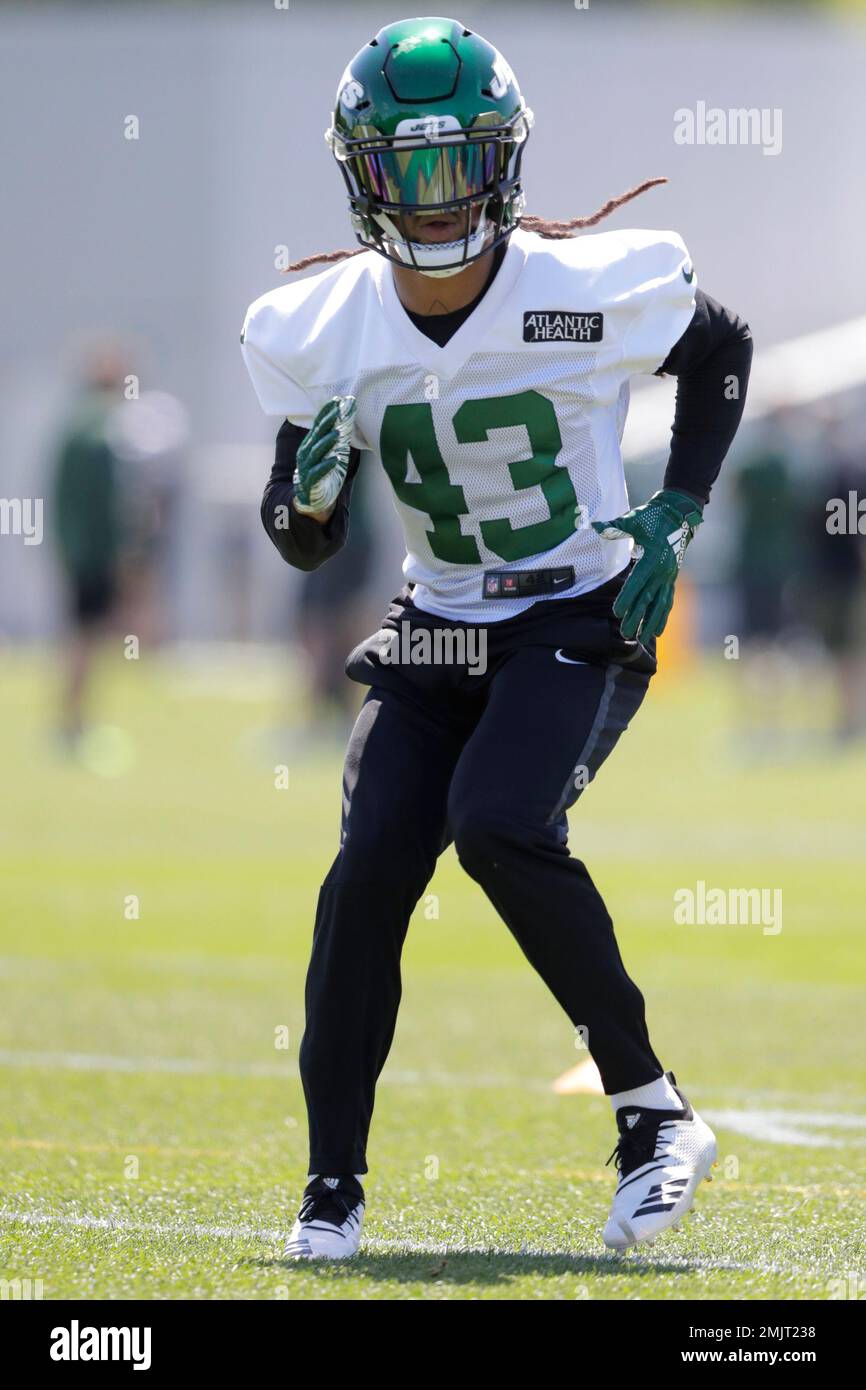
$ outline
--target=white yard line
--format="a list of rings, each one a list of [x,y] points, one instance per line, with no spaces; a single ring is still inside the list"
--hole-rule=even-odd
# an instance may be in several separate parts
[[[256,1077],[297,1080],[297,1065],[287,1057],[285,1062],[216,1060],[193,1058],[125,1056],[114,1054],[16,1049],[0,1049],[0,1067],[25,1068],[40,1068],[87,1072],[156,1073],[189,1075]],[[547,1084],[530,1078],[517,1078],[501,1074],[468,1074],[434,1070],[426,1071],[389,1068],[384,1071],[380,1082],[406,1086],[440,1085],[450,1087],[506,1088],[547,1091]]]
[[[0,1049],[0,1066],[27,1068],[31,1067],[86,1072],[112,1072],[135,1073],[164,1072],[175,1074],[252,1077],[259,1076],[286,1078],[294,1074],[288,1063],[268,1062],[239,1062],[192,1058],[150,1057],[133,1057],[113,1054],[55,1051]]]
[[[801,1269],[791,1265],[763,1262],[750,1263],[721,1259],[688,1258],[676,1256],[631,1254],[625,1258],[603,1252],[564,1250],[543,1247],[508,1250],[491,1245],[433,1242],[372,1237],[365,1239],[361,1254],[389,1253],[432,1256],[488,1255],[492,1257],[585,1259],[620,1267],[625,1275],[635,1267],[651,1267],[656,1264],[688,1270],[712,1270],[764,1274],[815,1274],[815,1269]],[[271,1245],[282,1244],[288,1237],[288,1223],[284,1229],[259,1228],[248,1224],[166,1223],[107,1217],[0,1208],[0,1224],[68,1228],[123,1235],[134,1234],[178,1239],[225,1240],[256,1240]]]
[[[175,1238],[220,1239],[228,1240],[255,1239],[271,1244],[287,1239],[287,1230],[270,1230],[243,1224],[227,1225],[196,1223],[165,1223],[86,1215],[73,1215],[32,1210],[19,1211],[9,1208],[0,1208],[0,1223],[72,1228],[123,1234],[137,1234]]]
[[[739,1107],[717,1106],[708,1108],[701,1104],[702,1115],[720,1127],[767,1143],[839,1148],[866,1143],[856,1132],[866,1130],[866,1116],[847,1111],[784,1109],[778,1104],[787,1099],[803,1102],[797,1093],[704,1086],[694,1093],[698,1098],[714,1096],[727,1100],[733,1096],[748,1103]],[[287,1056],[284,1061],[245,1061],[182,1057],[129,1056],[120,1054],[54,1050],[0,1049],[0,1068],[40,1068],[65,1071],[140,1074],[164,1074],[269,1079],[298,1081],[297,1063]],[[507,1089],[525,1092],[550,1093],[550,1083],[532,1078],[496,1073],[456,1073],[445,1070],[385,1068],[379,1083],[408,1087],[438,1086],[455,1089]],[[830,1129],[845,1130],[846,1138],[825,1133]],[[822,1092],[824,1102],[834,1097]]]
[[[701,1113],[710,1123],[761,1142],[815,1148],[827,1147],[841,1149],[866,1145],[866,1136],[852,1135],[851,1131],[866,1131],[866,1117],[845,1112],[807,1111],[791,1111],[776,1109],[702,1109]],[[845,1137],[835,1137],[824,1132],[829,1129],[847,1130]]]

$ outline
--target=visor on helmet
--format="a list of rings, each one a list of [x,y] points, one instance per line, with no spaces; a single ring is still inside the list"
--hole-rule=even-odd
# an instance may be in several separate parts
[[[358,155],[354,169],[361,188],[378,203],[402,207],[440,208],[451,203],[482,196],[492,188],[503,149],[488,141],[470,143],[463,139],[461,144],[406,150],[397,147],[391,150]]]
[[[431,210],[478,200],[497,191],[500,183],[509,177],[513,153],[527,137],[532,116],[527,111],[505,126],[491,126],[479,121],[471,131],[464,131],[454,116],[425,117],[402,121],[393,136],[384,137],[371,129],[369,139],[363,135],[346,140],[335,132],[329,132],[331,149],[354,185],[353,192],[391,210]]]

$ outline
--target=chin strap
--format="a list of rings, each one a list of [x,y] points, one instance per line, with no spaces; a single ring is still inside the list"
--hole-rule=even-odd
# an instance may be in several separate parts
[[[470,233],[469,239],[462,237],[452,242],[440,243],[407,242],[400,234],[399,229],[391,218],[384,214],[378,214],[375,220],[402,263],[409,269],[413,269],[432,278],[447,278],[460,272],[471,261],[483,252],[485,243],[490,238],[491,228],[486,217],[485,208],[482,208],[477,227]],[[465,247],[466,260],[453,266],[446,264],[452,257],[463,252]]]

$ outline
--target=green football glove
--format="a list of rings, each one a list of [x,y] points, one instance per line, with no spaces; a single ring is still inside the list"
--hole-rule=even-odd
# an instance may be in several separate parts
[[[293,482],[295,488],[293,501],[296,510],[304,514],[314,514],[328,511],[335,503],[345,481],[349,461],[350,445],[355,409],[355,397],[338,397],[331,398],[319,411],[310,430],[298,448]]]
[[[664,630],[673,602],[675,582],[688,546],[702,520],[702,507],[693,498],[671,489],[664,489],[654,494],[647,502],[608,522],[592,522],[593,529],[606,540],[632,538],[641,549],[642,554],[614,602],[613,611],[621,621],[621,630],[624,638],[647,640],[657,636]]]

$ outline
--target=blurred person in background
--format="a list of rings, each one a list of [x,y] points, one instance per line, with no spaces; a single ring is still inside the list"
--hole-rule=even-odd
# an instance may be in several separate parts
[[[740,721],[749,739],[764,751],[780,732],[779,713],[785,690],[794,688],[795,662],[786,646],[792,620],[792,591],[796,583],[796,566],[803,547],[798,542],[801,506],[792,466],[789,410],[780,407],[768,417],[755,450],[747,455],[734,476],[735,530],[733,565],[733,580],[737,598],[737,633],[741,644],[739,658],[741,708]]]
[[[74,745],[83,732],[92,673],[99,643],[117,609],[120,590],[120,567],[124,524],[119,460],[109,440],[109,421],[121,398],[127,368],[120,344],[107,341],[89,349],[81,366],[79,392],[62,433],[53,479],[51,512],[64,582],[67,629],[66,669],[60,720],[61,733],[67,744]]]
[[[863,737],[866,732],[866,536],[860,532],[859,502],[866,498],[866,460],[860,431],[853,427],[854,422],[836,421],[823,431],[826,452],[817,482],[810,489],[807,511],[808,565],[805,608],[823,644],[830,667],[836,695],[835,731],[840,743]]]
[[[153,647],[166,637],[171,606],[161,591],[174,553],[175,528],[185,477],[185,452],[189,431],[187,409],[172,395],[162,390],[144,390],[137,399],[122,402],[108,417],[108,438],[121,466],[124,521],[122,556],[122,613],[126,630],[137,635],[141,644]]]
[[[795,486],[790,466],[784,413],[770,418],[761,446],[744,461],[735,476],[734,483],[738,509],[735,572],[739,590],[739,629],[744,641],[756,647],[778,643],[789,619],[790,582],[797,553],[796,534],[798,511]]]
[[[165,605],[160,602],[158,582],[179,490],[179,461],[188,433],[186,412],[179,402],[165,392],[148,391],[133,399],[124,399],[125,384],[131,380],[128,348],[107,339],[90,347],[83,356],[79,391],[61,435],[52,487],[52,515],[66,593],[67,651],[60,724],[65,744],[76,747],[86,729],[93,672],[101,641],[121,625],[142,644],[154,644],[163,633]]]

